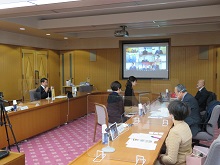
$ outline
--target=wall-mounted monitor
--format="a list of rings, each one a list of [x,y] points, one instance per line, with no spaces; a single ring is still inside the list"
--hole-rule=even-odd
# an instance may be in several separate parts
[[[155,40],[142,40],[134,41],[136,40],[124,41],[120,41],[121,50],[122,54],[122,79],[126,79],[130,76],[134,76],[139,79],[168,79],[169,77],[169,50],[170,40],[168,39],[159,39]]]

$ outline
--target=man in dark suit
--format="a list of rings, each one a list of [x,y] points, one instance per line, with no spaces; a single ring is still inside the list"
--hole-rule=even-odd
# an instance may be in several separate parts
[[[197,92],[195,97],[198,102],[200,110],[200,112],[205,111],[206,111],[207,101],[207,100],[209,96],[209,92],[206,90],[205,85],[205,81],[203,80],[198,80],[197,86],[198,90],[198,92]]]
[[[48,80],[45,78],[43,78],[40,80],[41,84],[36,90],[37,96],[34,96],[38,98],[39,96],[39,99],[44,99],[48,97],[48,96],[51,97],[51,91],[48,86]],[[41,96],[38,95],[39,93],[40,95]]]
[[[194,136],[201,130],[199,126],[200,121],[201,123],[199,108],[197,100],[191,95],[192,94],[187,93],[187,90],[184,85],[180,84],[178,84],[175,88],[175,93],[178,99],[187,104],[191,111],[189,116],[184,120],[189,126],[192,132],[193,137]]]

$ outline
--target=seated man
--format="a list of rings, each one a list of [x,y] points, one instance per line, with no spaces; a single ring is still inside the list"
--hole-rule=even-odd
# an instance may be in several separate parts
[[[206,105],[207,107],[206,103],[207,105],[207,100],[209,96],[209,92],[206,90],[205,85],[205,81],[203,80],[198,80],[197,86],[198,90],[198,92],[197,92],[195,97],[198,102],[200,110],[201,111],[199,112],[206,111]]]
[[[191,95],[192,94],[187,93],[187,90],[184,85],[180,84],[178,84],[175,88],[175,93],[179,101],[180,100],[186,103],[190,109],[190,113],[188,117],[186,117],[184,121],[188,124],[192,132],[192,136],[194,136],[201,130],[199,126],[200,121],[201,123],[199,108],[197,100]]]
[[[40,80],[41,84],[36,90],[37,95],[38,95],[38,93],[41,95],[36,97],[41,97],[37,99],[44,99],[48,97],[48,96],[51,97],[51,91],[48,86],[48,80],[45,78],[43,78]]]
[[[118,94],[121,92],[121,84],[117,81],[115,81],[111,83],[111,88],[113,92],[109,94],[107,102],[107,108],[109,123],[115,123],[113,122],[119,123],[128,121],[127,120],[127,119],[124,115],[124,108],[123,101],[122,97]]]

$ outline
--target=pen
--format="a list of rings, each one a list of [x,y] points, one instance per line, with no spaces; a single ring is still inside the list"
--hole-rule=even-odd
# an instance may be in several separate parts
[[[161,139],[159,137],[151,136],[152,138]]]

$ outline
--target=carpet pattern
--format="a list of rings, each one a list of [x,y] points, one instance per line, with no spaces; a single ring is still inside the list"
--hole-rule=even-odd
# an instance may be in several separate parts
[[[84,152],[95,143],[93,143],[94,123],[94,114],[90,114],[67,124],[54,129],[19,143],[20,150],[25,153],[25,165],[45,165],[49,164],[58,165],[67,165],[71,161]],[[101,138],[101,126],[97,126],[96,142]],[[11,150],[17,152],[17,149],[14,145]]]
[[[25,165],[66,165],[85,151],[94,144],[93,141],[94,126],[95,114],[90,114],[88,115],[73,121],[67,124],[51,130],[19,143],[20,150],[25,153]],[[101,137],[101,126],[98,125],[96,135],[96,143]],[[216,139],[220,133],[220,129],[215,128],[215,134],[214,139]],[[206,145],[211,145],[212,141],[208,142],[201,142]],[[13,146],[11,150],[17,152],[16,146]]]

